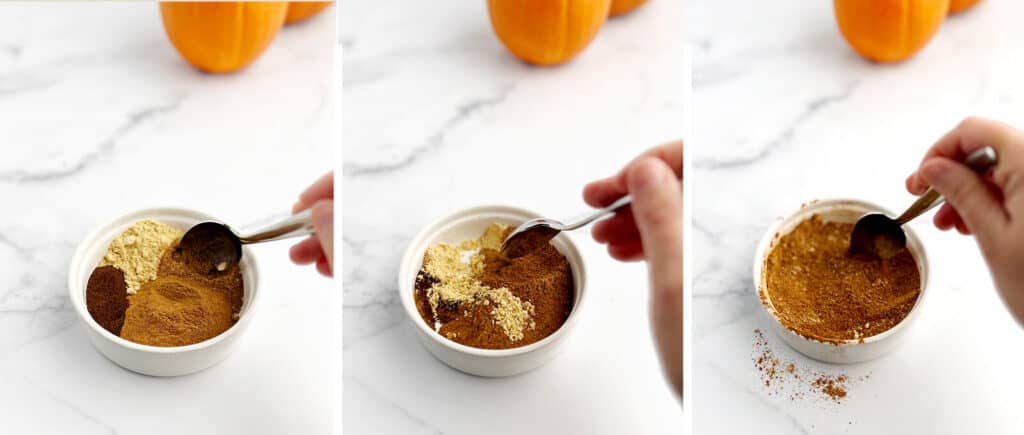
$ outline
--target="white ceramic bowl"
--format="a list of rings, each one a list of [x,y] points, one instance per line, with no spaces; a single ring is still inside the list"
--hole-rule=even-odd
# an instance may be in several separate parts
[[[420,316],[414,300],[414,280],[422,266],[423,255],[429,246],[441,242],[456,244],[462,241],[479,237],[490,223],[499,222],[514,226],[540,215],[524,209],[501,206],[482,206],[462,210],[436,220],[419,233],[412,241],[404,253],[400,267],[398,288],[405,311],[424,346],[436,357],[451,367],[470,374],[489,377],[509,376],[525,372],[541,366],[552,358],[570,333],[578,319],[586,294],[586,274],[583,260],[576,246],[568,236],[563,234],[556,236],[551,242],[567,259],[572,269],[574,285],[574,304],[568,319],[557,331],[541,340],[525,346],[499,350],[475,348],[457,343],[442,336],[427,325]]]
[[[100,326],[88,312],[85,300],[86,286],[91,273],[100,261],[113,239],[136,222],[143,219],[153,219],[184,230],[198,222],[215,218],[196,211],[179,208],[152,208],[137,211],[120,217],[101,226],[87,235],[77,248],[69,267],[68,282],[71,302],[84,324],[94,346],[111,361],[128,370],[151,376],[176,376],[194,373],[215,365],[226,357],[234,348],[251,321],[258,294],[258,266],[250,248],[244,248],[240,264],[244,289],[243,304],[238,321],[229,329],[216,337],[191,345],[175,347],[161,347],[138,344],[124,339],[111,333]]]
[[[827,343],[804,337],[783,326],[770,307],[759,301],[778,335],[789,345],[806,356],[829,363],[854,363],[866,361],[879,357],[896,347],[902,339],[909,326],[917,317],[928,287],[929,272],[926,252],[920,240],[910,226],[903,226],[907,236],[907,246],[916,261],[921,279],[920,293],[914,306],[903,320],[890,329],[879,334],[859,340],[849,340],[837,344]],[[758,298],[765,289],[762,273],[762,268],[775,240],[791,231],[801,222],[809,218],[814,214],[819,214],[827,221],[853,223],[863,214],[869,212],[882,212],[890,216],[895,216],[892,212],[874,204],[857,200],[834,199],[815,201],[805,205],[789,216],[780,220],[770,227],[758,245],[753,266],[753,279],[756,284]]]

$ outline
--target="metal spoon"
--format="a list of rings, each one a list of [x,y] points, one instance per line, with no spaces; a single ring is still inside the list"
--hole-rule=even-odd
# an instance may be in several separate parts
[[[574,230],[584,226],[599,218],[613,213],[619,209],[631,204],[631,196],[627,195],[605,207],[583,215],[569,219],[569,223],[563,223],[556,220],[545,218],[532,219],[522,224],[509,234],[502,244],[501,251],[507,258],[516,258],[527,254],[546,244],[560,232]]]
[[[902,225],[942,203],[944,199],[935,189],[930,188],[922,195],[902,214],[894,220],[881,213],[869,213],[862,216],[855,225],[850,239],[850,254],[856,256],[864,256],[883,259],[891,258],[906,246],[906,235],[902,229]],[[984,175],[996,165],[998,159],[993,147],[984,147],[973,152],[964,159],[963,163],[980,174]]]
[[[176,253],[184,253],[190,266],[198,273],[209,274],[225,270],[240,261],[242,254],[242,245],[302,236],[313,233],[310,208],[273,224],[253,234],[239,235],[226,224],[216,221],[205,221],[193,226],[185,233],[176,249]]]

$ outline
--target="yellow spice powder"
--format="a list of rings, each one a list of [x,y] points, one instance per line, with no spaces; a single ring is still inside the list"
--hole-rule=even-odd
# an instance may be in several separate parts
[[[156,278],[160,262],[165,250],[183,236],[183,231],[166,224],[147,219],[138,222],[115,238],[110,244],[99,266],[112,266],[123,271],[128,294],[135,294],[142,285]]]
[[[534,307],[531,303],[523,301],[506,288],[491,288],[479,282],[479,275],[484,271],[484,256],[479,252],[483,249],[499,250],[508,226],[496,223],[488,226],[484,233],[478,238],[464,241],[457,246],[441,242],[429,247],[424,256],[424,269],[440,281],[427,291],[427,297],[433,311],[437,312],[439,305],[445,302],[472,303],[486,305],[495,304],[490,313],[494,321],[513,342],[523,338],[525,328],[535,328],[535,323],[532,319]]]

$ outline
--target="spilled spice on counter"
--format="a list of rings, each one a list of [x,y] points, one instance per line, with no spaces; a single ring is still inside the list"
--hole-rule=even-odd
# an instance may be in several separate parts
[[[804,400],[809,395],[816,399],[839,403],[846,398],[853,381],[846,373],[823,369],[814,369],[805,364],[801,365],[794,361],[784,361],[777,357],[765,335],[760,329],[754,329],[753,361],[762,385],[770,396],[786,396],[792,401]],[[857,378],[857,381],[863,381],[868,379],[869,375]]]
[[[429,247],[424,256],[424,262],[414,284],[414,299],[423,320],[442,335],[458,343],[480,348],[501,349],[527,345],[548,336],[564,324],[572,308],[573,300],[573,285],[571,268],[564,256],[549,244],[520,257],[509,259],[500,254],[500,244],[511,230],[507,225],[491,224],[479,238],[464,241],[458,245],[440,243]]]
[[[838,344],[848,340],[862,340],[892,328],[906,317],[917,301],[921,282],[919,270],[912,254],[906,249],[885,260],[857,258],[851,257],[848,252],[853,223],[827,222],[818,214],[798,224],[791,232],[776,238],[762,270],[764,286],[760,292],[762,300],[784,326],[803,336],[827,343]]]
[[[812,385],[826,395],[832,399],[838,401],[846,397],[847,393],[846,386],[847,377],[844,375],[832,376],[822,375],[815,379]]]

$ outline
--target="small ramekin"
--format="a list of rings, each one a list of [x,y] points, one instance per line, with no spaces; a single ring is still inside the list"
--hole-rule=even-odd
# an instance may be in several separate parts
[[[203,213],[183,208],[150,208],[133,212],[115,219],[99,227],[87,235],[80,243],[72,258],[68,275],[68,284],[71,302],[82,321],[94,346],[106,357],[123,368],[139,373],[152,376],[177,376],[191,374],[213,366],[227,357],[236,346],[238,340],[251,322],[258,297],[258,266],[254,256],[249,248],[244,247],[240,265],[244,288],[243,304],[238,321],[226,331],[217,336],[196,344],[174,347],[149,346],[129,341],[111,333],[100,326],[88,312],[85,299],[86,288],[89,277],[102,258],[112,240],[139,220],[152,219],[185,230],[195,223],[216,218]]]
[[[771,249],[779,238],[793,230],[798,224],[817,213],[827,221],[853,223],[863,214],[869,212],[881,212],[894,217],[892,212],[872,203],[848,199],[832,199],[815,201],[804,205],[797,211],[773,224],[764,235],[757,248],[753,266],[753,281],[756,285],[756,294],[776,333],[790,346],[806,356],[825,362],[842,364],[864,362],[886,354],[897,346],[918,315],[928,288],[929,272],[927,256],[923,244],[910,226],[903,226],[907,236],[907,246],[915,260],[921,277],[920,293],[912,309],[902,321],[882,333],[859,340],[848,340],[838,343],[828,343],[805,337],[785,327],[779,320],[770,306],[770,298],[760,298],[766,287],[762,272],[763,266]]]
[[[573,241],[565,234],[558,235],[551,242],[568,260],[573,274],[574,290],[574,303],[568,319],[559,329],[547,337],[529,345],[508,349],[495,350],[470,347],[445,338],[426,324],[419,314],[414,299],[414,280],[422,266],[423,255],[428,247],[439,242],[456,244],[462,241],[479,237],[490,223],[498,222],[514,226],[540,215],[531,211],[507,206],[480,206],[459,211],[438,219],[426,227],[411,241],[402,258],[398,280],[398,287],[402,304],[421,342],[433,355],[446,364],[458,370],[474,375],[488,377],[501,377],[523,373],[536,368],[551,360],[570,334],[579,317],[586,295],[586,276],[583,258]]]

